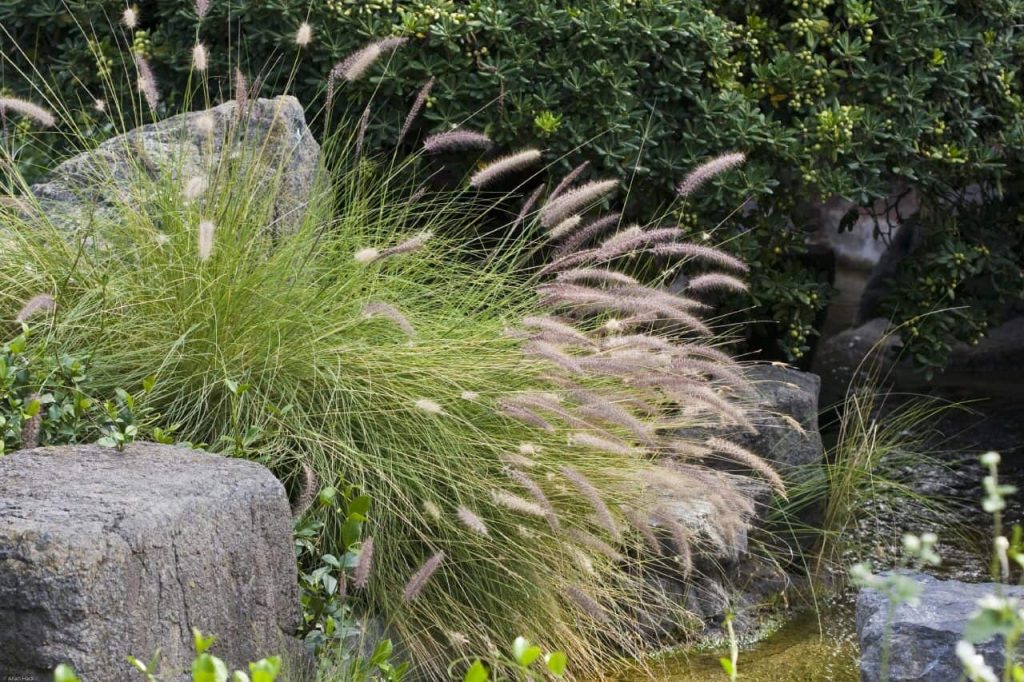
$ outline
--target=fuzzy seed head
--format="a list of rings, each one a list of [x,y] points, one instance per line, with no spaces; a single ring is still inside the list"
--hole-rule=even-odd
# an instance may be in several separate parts
[[[307,47],[311,42],[313,34],[313,30],[310,24],[306,22],[303,22],[296,31],[295,38],[295,42],[298,47],[303,48]]]
[[[207,13],[209,9],[210,4],[210,0],[195,0],[195,10],[198,18],[203,19]]]
[[[606,180],[589,182],[558,197],[547,202],[541,211],[541,224],[547,228],[553,227],[572,214],[580,211],[608,195],[619,183],[614,180]]]
[[[131,30],[137,26],[138,20],[138,14],[134,7],[128,7],[123,11],[121,20],[125,27]]]
[[[465,506],[459,506],[457,509],[457,517],[463,525],[474,532],[487,537],[489,534],[487,526],[479,516]]]
[[[188,179],[183,190],[183,196],[188,201],[193,201],[203,194],[207,187],[207,181],[201,176],[194,176]]]
[[[150,66],[145,58],[140,54],[136,53],[134,56],[138,74],[138,87],[149,105],[150,109],[156,109],[159,103],[159,94],[155,77]]]
[[[472,391],[467,390],[462,392],[460,396],[463,400],[467,401],[472,402],[476,401],[479,397],[479,393]]]
[[[292,507],[292,518],[299,518],[304,515],[313,504],[316,499],[318,492],[318,482],[314,469],[307,463],[302,461],[301,466],[303,473],[303,477],[300,483],[298,496]]]
[[[205,112],[195,117],[194,124],[197,130],[198,131],[203,134],[211,134],[214,130],[216,122],[212,114]]]
[[[690,279],[686,289],[689,291],[699,292],[718,291],[731,291],[742,292],[747,290],[747,285],[742,281],[732,276],[721,273],[707,273]]]
[[[503,490],[492,490],[492,500],[498,505],[510,510],[536,517],[543,518],[547,515],[547,511],[538,504],[526,499]]]
[[[436,80],[432,77],[419,91],[403,123],[398,140],[398,145],[402,142],[408,133],[420,112],[424,106]]]
[[[785,482],[767,461],[749,450],[737,444],[719,437],[710,437],[706,443],[707,447],[760,474],[771,486],[778,495],[784,499],[787,498]]]
[[[208,67],[208,56],[206,47],[201,43],[197,43],[194,47],[192,53],[192,58],[193,68],[198,72],[205,72]]]
[[[608,618],[602,607],[590,596],[577,586],[573,585],[566,589],[566,596],[584,613],[595,620],[602,622],[607,622]]]
[[[406,42],[406,38],[389,38],[371,43],[353,53],[333,67],[328,80],[329,100],[333,89],[333,84],[340,78],[350,82],[355,81],[365,74],[370,67],[382,56],[396,49]]]
[[[428,414],[435,415],[443,414],[443,409],[440,404],[433,400],[422,398],[415,401],[415,407],[420,410]]]
[[[380,252],[380,257],[384,258],[386,257],[410,253],[420,249],[434,236],[432,231],[427,230],[419,233],[395,246],[386,249]]]
[[[445,553],[439,551],[429,558],[416,572],[410,579],[403,590],[403,601],[410,602],[418,598],[434,574],[442,564],[445,558]]]
[[[596,521],[616,539],[620,539],[620,530],[603,499],[599,490],[580,472],[569,466],[562,466],[561,473],[571,482],[590,504],[595,513]]]
[[[378,249],[370,247],[370,248],[361,249],[355,253],[354,258],[358,263],[365,264],[371,263],[381,257],[381,253]]]
[[[401,329],[406,335],[411,337],[415,336],[415,329],[405,316],[396,308],[388,304],[379,302],[374,302],[365,305],[362,310],[362,314],[367,318],[380,317],[388,319]]]
[[[551,240],[558,240],[570,234],[578,228],[582,221],[582,217],[578,214],[574,214],[561,221],[551,229],[548,235]]]
[[[678,186],[677,191],[681,197],[688,197],[709,180],[725,172],[742,164],[747,159],[743,153],[727,153],[714,158],[694,168]]]
[[[432,501],[426,500],[422,503],[422,508],[425,514],[435,521],[439,521],[442,515],[440,509]]]
[[[234,95],[239,117],[243,116],[248,106],[249,94],[248,82],[244,74],[237,66],[234,73],[235,79],[235,84]]]
[[[374,541],[372,536],[366,538],[362,543],[358,560],[354,572],[354,586],[358,589],[366,588],[372,568],[374,549]]]
[[[198,254],[200,261],[204,262],[208,261],[213,252],[214,244],[215,224],[209,220],[204,220],[199,223],[198,230]]]
[[[55,117],[47,110],[33,103],[18,98],[8,97],[0,97],[0,117],[5,117],[8,111],[15,112],[34,121],[42,127],[53,127],[56,123]]]
[[[27,301],[21,309],[15,319],[19,323],[24,323],[36,313],[42,311],[48,312],[55,310],[56,306],[55,299],[50,294],[42,293],[34,296]]]
[[[471,176],[470,185],[475,188],[480,189],[500,180],[505,177],[525,170],[541,160],[541,151],[534,149],[528,149],[503,157],[491,162]]]
[[[458,151],[463,151],[469,149],[486,149],[490,147],[492,142],[488,136],[482,133],[469,130],[453,130],[448,132],[431,135],[423,142],[424,149],[429,153],[440,153]]]

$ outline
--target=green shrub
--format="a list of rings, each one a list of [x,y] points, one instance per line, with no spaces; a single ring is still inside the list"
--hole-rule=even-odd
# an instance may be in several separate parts
[[[750,215],[726,221],[729,245],[753,264],[752,283],[756,340],[778,339],[765,351],[799,357],[811,347],[815,316],[829,300],[827,282],[800,259],[805,250],[801,202],[838,194],[866,206],[903,182],[918,187],[935,218],[933,246],[914,254],[914,278],[900,279],[895,296],[903,303],[887,307],[902,320],[953,306],[975,306],[975,312],[936,315],[911,338],[919,363],[938,364],[952,339],[973,340],[1000,311],[992,303],[1002,296],[1022,294],[1019,208],[990,226],[965,216],[954,225],[938,219],[948,211],[940,204],[972,181],[997,187],[1019,173],[1022,144],[1022,6],[1013,0],[822,0],[775,2],[687,0],[594,0],[573,5],[532,0],[374,2],[334,0],[312,6],[297,0],[213,1],[197,35],[209,48],[212,70],[227,75],[236,63],[261,76],[265,93],[276,93],[293,73],[294,90],[313,112],[321,108],[324,77],[337,60],[372,38],[400,34],[413,40],[395,60],[404,66],[398,74],[372,78],[349,93],[360,103],[375,92],[370,139],[393,141],[405,106],[428,77],[437,78],[423,119],[430,129],[468,119],[503,145],[541,144],[566,166],[582,153],[598,172],[637,180],[632,189],[648,212],[666,204],[681,173],[705,157],[737,147],[752,157],[744,172],[723,179],[674,217],[699,232],[694,212],[724,217],[747,199],[757,203]],[[125,5],[113,0],[2,0],[0,24],[26,52],[7,67],[4,85],[25,93],[14,71],[31,63],[48,75],[74,118],[100,135],[110,127],[89,110],[106,76],[124,77],[119,41],[150,56],[172,111],[182,103],[189,53],[196,38],[195,13],[188,3],[139,2],[139,29],[111,31]],[[979,271],[996,270],[1006,276],[949,279],[948,257],[959,252]],[[295,30],[308,16],[314,40],[296,60],[291,57]],[[921,295],[918,275],[929,277],[945,288]],[[44,158],[25,154],[26,165]]]

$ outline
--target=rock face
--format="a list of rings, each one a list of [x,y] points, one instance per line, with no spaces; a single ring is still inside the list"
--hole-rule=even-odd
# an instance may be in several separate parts
[[[786,586],[787,578],[774,566],[762,565],[746,555],[748,548],[747,521],[757,525],[759,513],[770,500],[771,491],[767,485],[752,481],[744,482],[746,492],[753,496],[754,504],[731,488],[736,482],[722,483],[710,474],[702,483],[702,493],[688,496],[671,488],[660,489],[658,507],[662,513],[689,530],[695,542],[692,573],[688,576],[673,560],[649,562],[651,585],[660,593],[665,594],[713,630],[720,623],[727,609],[737,614],[736,627],[741,630],[754,626],[753,610],[769,595],[776,594]],[[759,430],[756,436],[736,429],[726,432],[712,431],[747,448],[769,461],[784,478],[801,466],[811,466],[821,461],[824,450],[818,428],[818,394],[820,379],[815,375],[776,365],[752,365],[743,370],[757,394],[756,404],[750,407],[749,416]],[[660,613],[651,608],[639,618],[643,627],[657,634],[671,632],[677,613]],[[706,430],[681,431],[680,436],[700,441],[710,434]],[[708,460],[708,464],[731,470],[742,468],[732,462]],[[656,533],[665,535],[662,520],[656,517],[650,522]],[[722,520],[728,516],[737,516],[743,523],[723,525]],[[676,465],[670,461],[659,464],[669,476]],[[712,496],[705,493],[709,490],[717,490]]]
[[[814,374],[776,365],[760,364],[747,367],[744,373],[760,396],[757,408],[752,417],[759,432],[756,436],[748,434],[730,434],[731,439],[769,460],[784,477],[793,469],[819,462],[824,454],[818,423],[820,378]]]
[[[966,623],[976,608],[977,599],[994,592],[995,586],[989,583],[972,584],[955,581],[943,581],[921,574],[911,574],[923,588],[919,606],[901,605],[896,609],[892,624],[890,644],[890,679],[894,682],[947,682],[962,679],[962,668],[955,652],[956,643],[960,640]],[[888,600],[882,595],[872,590],[863,590],[858,596],[856,608],[856,626],[861,649],[861,682],[881,682],[880,663],[886,625]],[[1001,642],[993,639],[975,647],[997,672],[1001,672],[1003,653]],[[1016,586],[1003,586],[1004,595],[1024,601],[1024,588]]]
[[[841,332],[823,342],[817,351],[814,361],[814,370],[822,379],[821,403],[823,407],[833,407],[843,400],[852,382],[875,378],[884,382],[891,382],[893,369],[898,360],[901,343],[898,335],[891,333],[889,320],[877,318],[858,327]]]
[[[121,452],[97,446],[74,446],[23,451],[0,459],[0,679],[49,680],[57,663],[72,664],[85,682],[134,679],[126,655],[146,660],[159,648],[167,680],[185,680],[192,658],[192,626],[218,637],[212,652],[234,667],[268,655],[282,654],[293,673],[300,672],[301,647],[294,638],[300,617],[296,564],[293,553],[289,507],[284,488],[268,470],[256,463],[162,445],[133,444]]]
[[[138,128],[104,142],[95,149],[78,155],[60,164],[45,182],[31,187],[44,215],[57,224],[72,230],[87,226],[94,210],[103,211],[116,204],[136,203],[140,198],[118,195],[132,178],[148,175],[155,179],[166,176],[181,184],[183,190],[190,181],[198,177],[194,189],[213,184],[217,174],[227,172],[226,160],[245,162],[246,173],[251,173],[254,196],[266,185],[275,194],[271,230],[277,232],[286,231],[296,225],[313,186],[319,163],[319,147],[305,122],[303,109],[295,97],[282,96],[272,99],[258,99],[249,103],[242,117],[234,100],[205,111],[191,112]]]
[[[1024,316],[1018,315],[991,329],[981,342],[975,346],[959,343],[955,345],[945,368],[930,379],[915,368],[907,353],[901,353],[902,343],[885,319],[877,318],[858,327],[841,332],[823,343],[816,354],[813,369],[822,376],[822,405],[828,407],[842,400],[850,384],[874,380],[901,390],[934,393],[937,389],[949,395],[964,395],[974,397],[994,397],[1020,400],[1020,384],[1024,379]]]

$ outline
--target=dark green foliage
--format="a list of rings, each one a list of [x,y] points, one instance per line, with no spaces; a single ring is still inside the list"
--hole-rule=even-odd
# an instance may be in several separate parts
[[[312,113],[320,112],[325,78],[334,63],[371,39],[393,35],[409,36],[410,42],[391,58],[401,69],[374,67],[371,77],[344,87],[335,106],[358,111],[375,91],[369,134],[371,143],[394,144],[407,105],[428,77],[438,78],[417,133],[463,122],[487,132],[505,149],[532,142],[563,156],[564,169],[588,157],[593,173],[632,178],[644,193],[632,202],[648,215],[668,206],[675,182],[697,161],[735,148],[752,157],[742,171],[725,175],[684,208],[671,208],[670,219],[696,226],[695,213],[722,218],[749,199],[750,214],[728,220],[717,236],[752,263],[753,318],[773,320],[754,334],[774,340],[766,351],[798,358],[810,348],[813,321],[828,299],[828,282],[803,261],[806,223],[800,204],[838,194],[866,206],[902,183],[915,185],[931,205],[973,182],[998,188],[1020,168],[1024,126],[1020,64],[1024,54],[1024,4],[1018,0],[808,0],[802,1],[596,0],[567,4],[549,0],[391,1],[327,0],[308,10],[306,2],[215,0],[197,32],[210,51],[212,74],[229,74],[238,63],[271,94],[296,70],[296,93]],[[198,25],[191,3],[140,2],[140,26],[133,36],[117,23],[124,4],[111,0],[2,0],[0,20],[36,67],[55,83],[63,101],[84,103],[73,115],[101,131],[100,118],[85,111],[102,91],[100,76],[107,68],[125,97],[135,96],[116,44],[131,43],[152,59],[168,113],[177,110]],[[904,319],[951,305],[975,306],[970,313],[936,315],[917,325],[918,360],[934,365],[952,340],[976,338],[999,296],[1021,294],[1021,252],[1003,249],[1021,229],[1014,216],[981,229],[967,217],[938,226],[895,293],[901,303],[888,306]],[[949,254],[966,253],[973,271],[1006,273],[957,281],[954,297],[934,297],[917,289],[926,276],[949,285]],[[311,46],[298,51],[292,36],[306,16],[315,30]],[[7,66],[3,86],[25,93],[23,81]],[[224,81],[222,90],[229,98],[233,85]]]
[[[36,418],[39,430],[34,438],[37,445],[69,444],[94,440],[104,422],[102,407],[88,393],[88,382],[85,363],[81,360],[62,355],[58,357],[39,351],[39,344],[30,342],[30,335],[27,329],[0,347],[0,428],[2,432],[0,454],[22,447],[26,423]]]

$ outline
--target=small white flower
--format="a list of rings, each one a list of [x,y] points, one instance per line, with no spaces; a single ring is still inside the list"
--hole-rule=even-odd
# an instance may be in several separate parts
[[[304,47],[308,46],[312,39],[313,29],[307,22],[303,22],[297,30],[295,36],[295,43],[300,47]]]
[[[977,653],[973,645],[967,641],[961,640],[956,644],[956,654],[960,661],[968,678],[973,682],[998,682],[998,678],[992,668],[987,665],[982,655]]]
[[[995,466],[999,464],[1001,459],[1000,454],[994,451],[989,451],[982,455],[980,459],[982,464],[991,467]]]
[[[1016,607],[1016,601],[1008,598],[1000,597],[994,594],[989,594],[979,598],[976,602],[980,610],[1002,611]]]
[[[907,553],[916,554],[920,552],[922,544],[922,542],[920,538],[912,534],[905,534],[902,539],[904,549]]]

